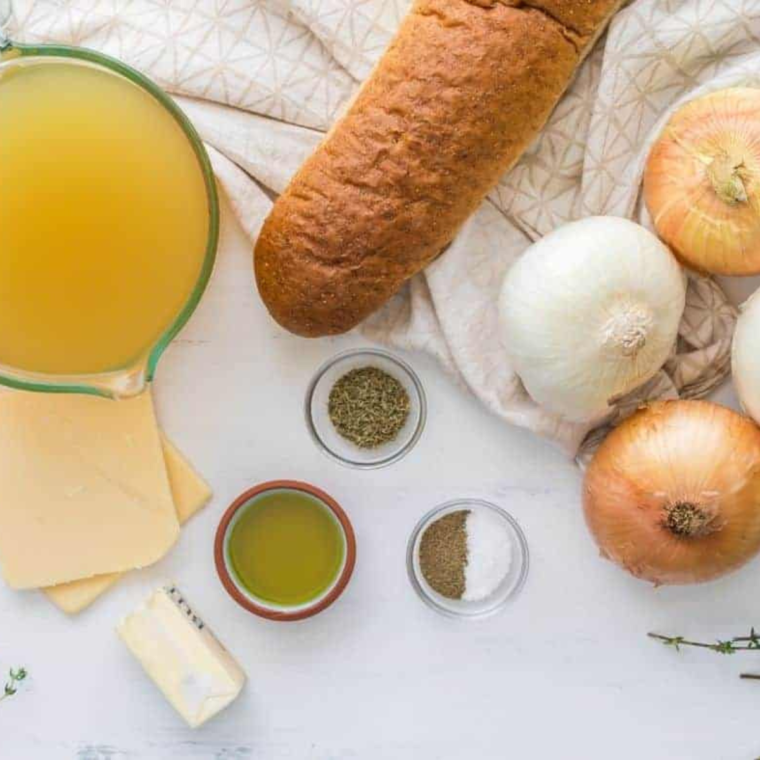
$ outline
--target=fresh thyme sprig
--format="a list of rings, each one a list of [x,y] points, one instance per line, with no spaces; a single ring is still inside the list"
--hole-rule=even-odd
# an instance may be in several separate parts
[[[738,651],[760,649],[760,635],[752,628],[749,636],[734,637],[728,640],[718,640],[714,643],[696,641],[688,640],[681,636],[667,636],[655,633],[649,633],[648,637],[661,641],[664,645],[674,647],[677,651],[683,646],[706,648],[721,654],[732,654]]]
[[[15,670],[12,667],[9,671],[9,675],[2,694],[0,694],[0,701],[1,701],[16,694],[20,683],[27,678],[27,672],[23,667]]]
[[[655,633],[648,633],[649,637],[659,641],[666,645],[674,648],[678,651],[683,647],[693,647],[706,649],[720,654],[731,655],[739,651],[760,650],[760,634],[752,627],[748,636],[739,636],[724,640],[718,640],[714,643],[689,640],[681,636],[667,636]],[[760,675],[745,673],[741,673],[740,678],[760,680]]]

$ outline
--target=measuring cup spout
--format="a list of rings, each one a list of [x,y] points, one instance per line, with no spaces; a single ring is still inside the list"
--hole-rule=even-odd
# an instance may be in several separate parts
[[[99,377],[90,377],[89,385],[101,395],[117,400],[128,399],[139,395],[147,388],[149,380],[148,359],[144,359],[132,367],[119,372],[110,373]]]

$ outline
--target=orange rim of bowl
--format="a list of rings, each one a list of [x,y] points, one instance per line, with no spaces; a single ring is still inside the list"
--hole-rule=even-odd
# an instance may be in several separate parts
[[[334,499],[322,490],[305,482],[290,480],[275,480],[262,483],[247,490],[235,499],[223,515],[216,532],[214,547],[214,557],[218,576],[227,593],[244,609],[265,619],[282,622],[302,620],[314,616],[329,607],[341,596],[352,576],[356,560],[356,544],[354,530],[346,513]],[[232,577],[226,561],[224,548],[225,540],[230,524],[237,512],[254,498],[266,492],[274,490],[291,490],[300,491],[316,498],[332,511],[339,522],[346,540],[346,559],[342,570],[337,580],[327,595],[314,604],[294,611],[272,609],[256,604],[239,590]]]

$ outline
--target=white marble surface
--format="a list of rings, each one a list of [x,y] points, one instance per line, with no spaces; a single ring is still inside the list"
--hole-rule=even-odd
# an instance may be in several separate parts
[[[580,473],[546,444],[489,417],[426,360],[409,356],[427,388],[430,412],[427,430],[413,454],[389,469],[369,473],[344,469],[321,456],[309,439],[302,420],[302,395],[311,374],[324,358],[359,341],[354,337],[308,343],[283,333],[269,320],[253,289],[248,244],[226,212],[223,244],[211,286],[195,317],[162,362],[156,388],[161,424],[213,485],[215,500],[187,526],[175,551],[157,567],[129,576],[82,616],[68,619],[37,593],[16,593],[0,587],[0,667],[26,665],[31,675],[17,696],[0,703],[0,757],[11,760],[108,759],[406,760],[536,758],[711,760],[760,756],[760,684],[738,680],[740,670],[760,670],[760,655],[724,657],[698,651],[675,653],[646,639],[648,629],[711,638],[736,634],[760,622],[760,562],[731,577],[702,587],[652,589],[599,559],[584,526],[579,505]],[[228,598],[217,580],[212,561],[212,536],[223,509],[236,495],[254,482],[281,477],[305,479],[329,491],[350,513],[358,538],[358,563],[352,583],[337,605],[314,619],[295,624],[268,623],[251,616]],[[497,501],[519,520],[530,544],[532,565],[527,585],[516,602],[498,616],[478,622],[459,622],[438,616],[415,598],[404,571],[406,540],[417,519],[431,506],[461,494]],[[113,634],[115,622],[165,580],[175,580],[250,674],[246,692],[231,708],[199,731],[187,730]]]

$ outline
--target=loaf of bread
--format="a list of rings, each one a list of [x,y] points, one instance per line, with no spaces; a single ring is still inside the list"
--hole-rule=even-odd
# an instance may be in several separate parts
[[[532,143],[572,79],[572,75],[623,0],[416,0],[391,44],[349,108],[293,179],[265,222],[255,247],[255,271],[260,294],[275,320],[295,334],[314,337],[346,332],[376,310],[438,255],[498,181]]]

